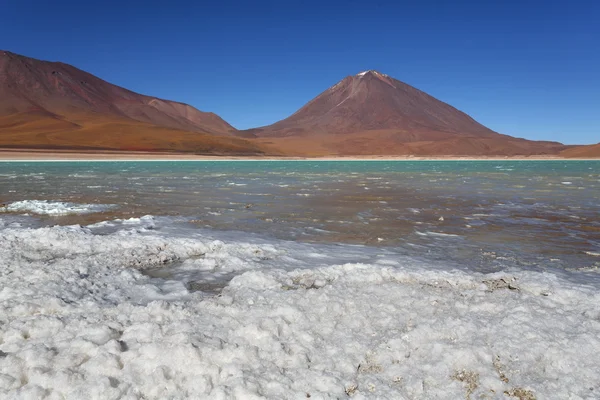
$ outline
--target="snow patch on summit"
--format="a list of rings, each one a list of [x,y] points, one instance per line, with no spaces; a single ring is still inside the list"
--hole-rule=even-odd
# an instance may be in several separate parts
[[[364,71],[357,74],[356,76],[362,77],[369,73],[379,77],[388,77],[388,75],[384,74],[374,70],[366,70],[368,71]]]

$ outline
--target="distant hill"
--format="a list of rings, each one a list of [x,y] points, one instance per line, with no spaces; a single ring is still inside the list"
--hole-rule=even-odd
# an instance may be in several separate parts
[[[56,148],[99,148],[129,150],[171,150],[196,152],[254,154],[262,152],[256,145],[234,136],[235,129],[216,114],[198,110],[186,104],[139,94],[109,83],[86,72],[64,63],[43,61],[19,55],[6,51],[0,51],[0,147]]]
[[[289,117],[271,125],[239,132],[241,136],[261,138],[263,143],[272,143],[289,152],[313,154],[329,154],[364,155],[368,154],[461,155],[526,155],[557,154],[567,147],[555,142],[538,142],[515,138],[492,131],[461,111],[407,84],[377,71],[365,71],[353,76],[348,76],[316,97]]]

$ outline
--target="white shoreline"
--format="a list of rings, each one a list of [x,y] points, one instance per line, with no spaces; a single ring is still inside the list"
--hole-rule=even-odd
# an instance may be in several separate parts
[[[146,161],[153,162],[208,161],[330,161],[334,162],[341,161],[541,161],[558,160],[589,161],[600,160],[600,158],[566,158],[555,156],[462,156],[433,156],[379,155],[363,156],[359,155],[353,156],[319,156],[311,157],[289,156],[266,156],[204,155],[159,152],[155,153],[145,152],[130,152],[108,151],[93,152],[77,151],[12,150],[0,149],[0,162],[125,162],[133,162]]]
[[[56,162],[68,163],[75,162],[377,162],[453,162],[476,161],[496,162],[503,161],[519,162],[536,161],[541,161],[545,162],[552,161],[600,161],[600,158],[521,158],[517,159],[493,158],[449,158],[445,159],[437,158],[384,158],[380,159],[376,158],[337,158],[333,159],[329,158],[306,158],[300,159],[284,158],[280,159],[238,158],[169,159],[6,159],[0,158],[0,162],[5,163],[15,163]]]

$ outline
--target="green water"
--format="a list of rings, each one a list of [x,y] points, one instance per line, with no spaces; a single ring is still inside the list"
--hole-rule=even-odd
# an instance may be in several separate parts
[[[523,268],[556,268],[591,271],[600,267],[600,189],[600,161],[233,161],[139,162],[20,162],[0,163],[0,202],[7,203],[24,200],[43,200],[117,205],[109,212],[83,216],[33,216],[42,224],[91,223],[106,219],[127,218],[148,214],[174,217],[177,221],[203,229],[250,232],[280,239],[385,246],[415,256],[464,264],[483,270],[490,270],[512,266]]]

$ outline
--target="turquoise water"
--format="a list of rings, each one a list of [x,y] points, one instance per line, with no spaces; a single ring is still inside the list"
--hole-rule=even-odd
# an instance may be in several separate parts
[[[0,162],[0,171],[7,172],[13,171],[27,173],[34,173],[41,170],[57,173],[84,171],[97,171],[109,174],[119,174],[130,171],[153,173],[176,172],[233,172],[240,171],[297,172],[301,173],[308,172],[386,172],[455,172],[459,173],[478,172],[493,172],[517,169],[514,173],[534,173],[549,174],[576,173],[584,174],[589,172],[598,173],[600,160],[546,160],[542,161],[510,160],[463,161],[459,160],[445,161],[330,161],[279,160],[275,161],[237,161],[114,161],[102,162],[96,161],[4,162]]]
[[[167,162],[20,162],[0,163],[0,202],[8,204],[25,200],[42,200],[92,204],[112,204],[110,211],[92,214],[59,216],[31,215],[36,224],[85,224],[107,219],[136,217],[147,214],[172,217],[173,224],[185,224],[215,231],[241,231],[279,239],[366,245],[394,249],[405,254],[486,271],[513,267],[533,269],[558,268],[571,271],[596,271],[600,265],[600,161],[505,161],[221,161]],[[14,213],[5,213],[0,218],[14,217]]]

